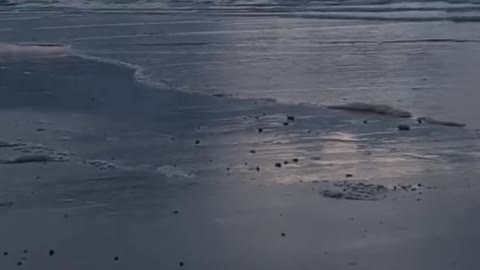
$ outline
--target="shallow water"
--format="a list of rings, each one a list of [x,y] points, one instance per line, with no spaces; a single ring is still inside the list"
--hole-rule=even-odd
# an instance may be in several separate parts
[[[357,101],[384,103],[411,111],[417,116],[425,116],[468,123],[473,129],[479,126],[475,108],[478,62],[480,24],[476,22],[479,8],[475,2],[450,3],[434,2],[379,3],[375,2],[272,2],[182,2],[182,8],[171,2],[105,2],[101,1],[51,2],[27,1],[7,9],[24,11],[19,14],[14,11],[1,13],[2,25],[1,42],[50,42],[71,45],[74,53],[114,64],[125,63],[138,70],[136,79],[160,88],[207,94],[221,93],[240,98],[273,99],[285,104],[302,104],[325,105]]]

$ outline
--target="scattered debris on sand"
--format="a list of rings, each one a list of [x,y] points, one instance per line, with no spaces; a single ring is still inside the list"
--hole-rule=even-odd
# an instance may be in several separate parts
[[[115,169],[120,167],[116,164],[105,160],[85,160],[84,163],[87,164],[94,166],[101,170],[110,169]]]
[[[355,200],[368,200],[372,201],[379,200],[386,198],[386,194],[388,190],[388,188],[382,185],[372,184],[360,182],[352,182],[342,181],[344,182],[334,183],[334,189],[327,189],[320,191],[321,195],[328,198],[340,199]]]
[[[386,115],[403,118],[409,118],[413,115],[409,112],[404,110],[398,109],[388,105],[382,104],[368,103],[356,102],[348,103],[344,105],[335,105],[327,106],[327,108],[334,109],[352,111],[358,112],[373,113],[377,114]]]
[[[4,164],[15,164],[32,163],[39,162],[43,163],[50,162],[54,162],[67,161],[67,160],[64,156],[63,158],[49,155],[45,155],[39,154],[41,155],[24,155],[13,158],[9,160],[3,161]]]
[[[192,178],[194,177],[194,173],[188,173],[175,166],[169,165],[164,165],[157,168],[156,171],[163,175],[167,177],[175,177],[188,178]]]
[[[465,127],[466,125],[465,123],[461,123],[450,121],[446,121],[438,120],[428,117],[420,117],[418,118],[417,119],[418,123],[422,123],[424,122],[430,124],[436,125],[440,125],[454,127]]]

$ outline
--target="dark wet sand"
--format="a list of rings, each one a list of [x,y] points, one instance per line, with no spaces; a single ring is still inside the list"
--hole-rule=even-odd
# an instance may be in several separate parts
[[[446,130],[441,127],[421,125],[409,120],[332,111],[322,108],[280,105],[270,102],[196,95],[148,88],[135,82],[131,70],[72,58],[48,61],[5,63],[0,73],[2,141],[20,145],[0,148],[0,159],[5,160],[27,154],[41,154],[65,157],[68,161],[0,165],[0,269],[351,269],[476,269],[480,267],[476,254],[479,247],[478,188],[475,163],[468,155],[441,154],[438,140],[447,141],[449,146],[468,145],[477,138],[467,130]],[[351,200],[326,198],[319,193],[345,180],[352,184],[361,181],[383,185],[388,189],[385,200]],[[411,132],[400,132],[395,129],[402,122],[413,126]],[[418,189],[405,191],[398,185],[411,185]],[[287,115],[295,115],[295,120],[288,120]]]

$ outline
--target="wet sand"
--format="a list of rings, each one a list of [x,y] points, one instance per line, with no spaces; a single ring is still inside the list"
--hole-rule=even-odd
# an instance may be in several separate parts
[[[1,269],[27,269],[370,269],[475,269],[480,267],[475,255],[478,248],[478,222],[477,144],[478,136],[474,130],[419,124],[415,120],[337,111],[319,107],[282,105],[268,100],[237,100],[222,96],[197,95],[149,88],[134,81],[130,69],[68,57],[53,59],[2,63],[1,77],[0,122],[2,126],[0,160],[11,160],[27,155],[46,155],[62,159],[53,161],[1,164],[0,199],[0,252],[9,252],[0,259]],[[346,194],[352,186],[358,191],[359,184],[383,186],[381,196],[351,199],[344,196],[324,196],[326,190]],[[411,131],[398,131],[398,124],[409,124]]]

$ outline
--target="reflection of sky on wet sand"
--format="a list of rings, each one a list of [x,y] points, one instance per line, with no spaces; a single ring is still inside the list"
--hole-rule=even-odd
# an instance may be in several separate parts
[[[449,59],[441,56],[456,48],[440,45],[427,46],[422,43],[387,43],[383,41],[409,40],[447,34],[441,32],[441,25],[426,23],[421,24],[391,23],[381,25],[372,23],[357,24],[350,21],[324,20],[320,21],[297,18],[276,18],[210,17],[202,15],[188,15],[177,22],[168,16],[154,16],[143,14],[136,16],[118,15],[114,17],[89,15],[60,18],[39,19],[32,22],[5,25],[22,31],[7,32],[2,38],[16,41],[49,40],[56,42],[72,43],[77,50],[141,65],[146,68],[146,80],[161,79],[171,89],[208,93],[223,93],[241,97],[268,98],[291,102],[309,102],[322,104],[347,98],[348,100],[383,101],[405,108],[416,107],[429,100],[424,91],[412,91],[411,87],[432,87],[436,84],[446,85],[440,75],[448,71]],[[329,113],[322,108],[289,106],[263,101],[238,103],[229,99],[224,106],[201,105],[183,101],[184,97],[170,96],[161,101],[184,123],[180,127],[187,138],[184,145],[167,147],[173,162],[156,156],[151,164],[158,160],[159,165],[183,162],[188,171],[207,171],[232,169],[231,173],[240,172],[265,181],[286,182],[322,180],[344,180],[347,173],[362,179],[384,179],[457,166],[451,159],[468,159],[469,155],[475,157],[474,148],[464,152],[452,154],[440,145],[450,145],[453,152],[467,143],[460,141],[467,135],[448,129],[431,128],[438,134],[428,134],[428,128],[416,128],[409,133],[400,133],[395,130],[397,120],[372,117],[372,124],[364,125],[358,122],[369,117],[359,114]],[[155,115],[157,106],[153,100],[138,107],[144,114]],[[298,119],[289,126],[283,126],[284,117],[293,110]],[[275,163],[289,161],[281,168],[274,167]],[[168,133],[160,127],[155,127],[155,132]],[[150,157],[147,153],[141,160],[148,163]],[[205,165],[205,161],[215,159],[215,164]],[[198,146],[193,143],[197,136],[201,142]],[[351,40],[368,42],[352,44]],[[264,133],[255,132],[259,128],[264,128]],[[295,158],[299,159],[298,165],[291,160]],[[195,131],[197,125],[206,127]],[[253,171],[259,165],[261,172]],[[154,149],[151,156],[159,154]],[[109,98],[118,99],[113,93]],[[126,108],[121,115],[128,115]],[[36,29],[28,36],[28,30]],[[434,141],[435,136],[443,139]]]

